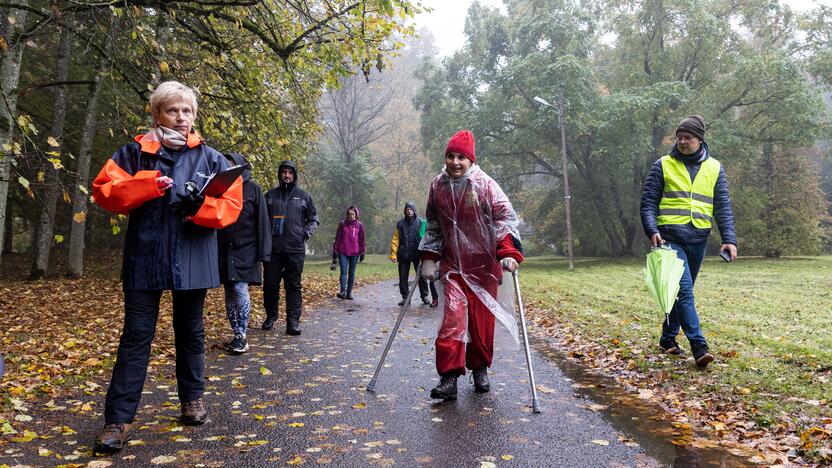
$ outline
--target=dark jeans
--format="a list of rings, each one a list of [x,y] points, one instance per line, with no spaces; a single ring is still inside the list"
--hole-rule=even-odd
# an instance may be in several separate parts
[[[276,319],[278,315],[280,292],[280,283],[283,282],[286,295],[286,318],[287,326],[291,325],[297,328],[301,316],[302,298],[301,278],[303,270],[305,257],[305,253],[283,253],[271,252],[271,262],[263,262],[264,272],[263,290],[264,296],[264,308],[267,316]]]
[[[152,342],[156,328],[162,291],[124,290],[125,317],[116,360],[107,394],[105,406],[105,423],[132,423],[137,410],[146,376]],[[203,312],[206,289],[173,291],[173,325],[175,337],[177,390],[180,402],[188,402],[202,397],[204,390],[204,368],[205,364],[204,345]]]
[[[399,284],[400,292],[403,299],[406,298],[409,292],[409,276],[411,265],[415,271],[417,270],[421,260],[398,260]],[[420,276],[418,284],[419,285],[420,295],[423,300],[428,297],[428,289],[429,287],[432,299],[438,299],[438,294],[433,282],[429,282]]]
[[[676,251],[678,257],[684,261],[685,270],[680,282],[680,289],[675,303],[667,320],[663,321],[662,328],[662,341],[669,341],[677,336],[681,327],[692,346],[708,345],[701,331],[699,320],[695,306],[693,290],[694,284],[704,258],[706,243],[691,245],[686,245],[674,243],[667,244]]]
[[[353,288],[355,276],[356,267],[359,259],[359,255],[351,256],[340,254],[338,255],[340,270],[340,291],[345,292],[349,297]]]

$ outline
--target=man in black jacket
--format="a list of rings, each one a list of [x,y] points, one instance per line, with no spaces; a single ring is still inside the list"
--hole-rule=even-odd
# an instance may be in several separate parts
[[[240,354],[248,352],[247,335],[250,312],[249,284],[258,285],[262,283],[262,275],[261,262],[269,262],[271,254],[271,221],[262,189],[252,178],[251,165],[240,153],[232,153],[225,156],[231,164],[245,167],[243,174],[243,207],[236,223],[218,231],[219,265],[220,280],[224,287],[227,316],[235,338],[226,347],[231,354]]]
[[[297,186],[297,168],[293,161],[282,161],[278,168],[279,185],[268,192],[265,196],[269,215],[272,221],[272,249],[270,262],[264,264],[264,308],[267,316],[262,325],[263,330],[271,330],[278,315],[280,281],[283,281],[286,294],[286,333],[290,335],[301,335],[299,325],[302,304],[301,279],[305,256],[305,243],[317,229],[319,222],[315,206],[311,197],[303,190]]]
[[[646,179],[641,198],[641,217],[643,228],[654,248],[665,243],[675,250],[678,257],[684,261],[685,268],[676,302],[667,320],[663,321],[660,348],[665,353],[677,355],[684,354],[676,341],[680,326],[687,337],[697,366],[704,368],[714,360],[700,326],[694,302],[693,287],[703,259],[712,222],[716,221],[722,237],[721,251],[725,251],[733,262],[737,254],[733,215],[727,180],[722,165],[710,156],[708,146],[704,140],[705,126],[703,117],[692,115],[682,120],[676,131],[676,143],[669,154],[659,159],[652,167]]]
[[[409,273],[412,265],[414,270],[418,270],[420,261],[418,247],[424,232],[424,220],[417,216],[415,201],[409,200],[405,205],[403,218],[398,221],[391,240],[389,260],[398,264],[399,280],[399,288],[402,299],[398,304],[403,306],[409,292]],[[418,282],[422,302],[433,307],[438,307],[438,293],[432,281],[428,285],[428,281],[420,276]],[[428,300],[428,288],[432,296],[432,300]]]

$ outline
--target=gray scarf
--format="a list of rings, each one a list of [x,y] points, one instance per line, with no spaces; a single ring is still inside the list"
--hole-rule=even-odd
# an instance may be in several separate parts
[[[176,131],[158,124],[155,130],[156,135],[160,143],[165,147],[176,151],[181,150],[186,145],[187,141],[186,137]]]

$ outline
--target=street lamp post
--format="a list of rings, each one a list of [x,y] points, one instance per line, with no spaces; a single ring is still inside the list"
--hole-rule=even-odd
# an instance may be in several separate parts
[[[562,179],[564,191],[565,213],[567,240],[567,250],[569,262],[569,271],[574,269],[573,239],[572,235],[571,214],[571,196],[568,179],[568,164],[566,152],[565,131],[564,106],[564,98],[562,93],[560,93],[557,107],[549,103],[539,96],[534,96],[534,101],[544,106],[557,109],[561,136],[561,144],[562,170],[563,174]]]

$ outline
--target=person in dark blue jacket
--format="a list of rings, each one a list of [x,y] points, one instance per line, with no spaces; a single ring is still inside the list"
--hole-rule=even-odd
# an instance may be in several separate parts
[[[714,360],[702,331],[694,302],[693,287],[704,257],[708,237],[714,220],[719,228],[722,238],[721,251],[725,251],[733,262],[737,255],[737,245],[732,208],[726,175],[723,166],[711,157],[707,144],[704,140],[705,126],[703,117],[692,115],[682,120],[676,131],[676,142],[669,154],[657,160],[648,173],[641,197],[640,211],[643,228],[653,247],[666,243],[676,251],[678,257],[684,261],[685,268],[676,302],[667,320],[663,321],[659,347],[665,353],[679,355],[684,354],[676,341],[680,326],[688,339],[697,366],[704,368]]]
[[[203,307],[207,289],[219,286],[218,256],[216,230],[235,223],[242,207],[242,179],[238,178],[226,192],[219,197],[203,196],[199,192],[207,177],[228,167],[225,156],[204,143],[193,127],[197,109],[195,92],[181,83],[170,81],[159,85],[149,98],[155,128],[116,151],[100,171],[93,183],[93,198],[100,207],[110,212],[129,215],[123,257],[122,276],[125,310],[124,324],[104,408],[105,427],[93,443],[95,452],[116,452],[127,442],[139,403],[145,379],[163,291],[172,290],[177,387],[184,424],[202,425],[208,416],[202,401],[204,389],[204,344]]]
[[[225,156],[231,164],[245,167],[243,174],[243,207],[236,223],[218,231],[219,263],[220,278],[224,287],[226,311],[234,336],[227,348],[231,354],[240,354],[248,352],[247,335],[251,304],[249,290],[249,284],[262,284],[262,271],[261,262],[269,262],[271,255],[271,229],[267,206],[262,189],[252,178],[251,166],[244,156],[238,153],[232,153]]]

